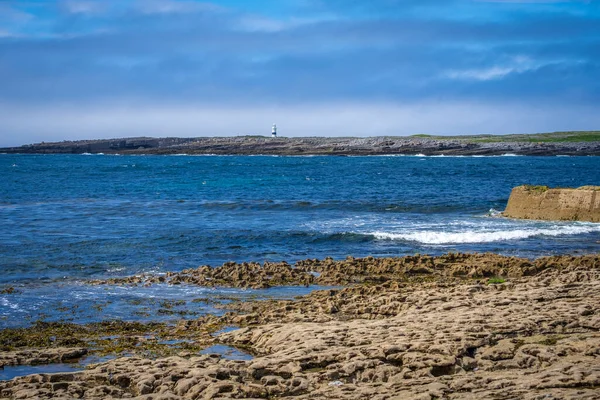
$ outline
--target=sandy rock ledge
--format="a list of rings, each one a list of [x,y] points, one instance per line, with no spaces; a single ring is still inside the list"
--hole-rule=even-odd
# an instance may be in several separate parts
[[[537,186],[526,185],[513,188],[506,209],[503,213],[504,216],[521,219],[558,220],[600,222],[600,186],[583,186],[575,189],[571,188],[556,188],[552,189],[545,186]]]

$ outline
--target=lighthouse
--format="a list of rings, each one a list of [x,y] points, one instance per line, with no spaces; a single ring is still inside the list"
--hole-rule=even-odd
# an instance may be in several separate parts
[[[277,128],[276,124],[273,124],[272,129],[272,136],[273,138],[277,137]]]

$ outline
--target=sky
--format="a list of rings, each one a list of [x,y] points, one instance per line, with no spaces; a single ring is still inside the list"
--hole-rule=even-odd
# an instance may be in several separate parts
[[[588,0],[249,0],[0,0],[0,146],[79,139],[143,136],[223,136],[260,134],[269,135],[272,123],[277,123],[280,136],[362,136],[428,134],[498,134],[600,129],[600,1]]]

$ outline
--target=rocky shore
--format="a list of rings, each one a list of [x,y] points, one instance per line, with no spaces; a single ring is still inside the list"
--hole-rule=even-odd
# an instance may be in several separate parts
[[[69,141],[50,143],[40,143],[8,148],[0,148],[0,153],[45,154],[71,154],[94,153],[117,154],[191,154],[242,155],[415,155],[500,155],[507,154],[548,156],[553,155],[600,155],[600,141],[591,141],[573,142],[569,141],[543,142],[536,142],[534,138],[522,141],[506,141],[500,140],[504,136],[494,136],[476,139],[467,137],[463,138],[392,137],[371,137],[363,138],[341,137],[314,137],[276,138],[257,136],[238,136],[234,137],[173,138],[137,138]]]
[[[226,306],[231,311],[220,317],[208,316],[166,327],[209,344],[219,343],[239,348],[255,356],[249,361],[228,360],[213,354],[201,355],[193,349],[180,349],[176,354],[165,357],[128,356],[93,365],[78,373],[38,374],[0,382],[0,398],[68,398],[209,399],[239,398],[360,399],[597,399],[600,395],[600,255],[547,257],[531,260],[488,254],[449,254],[441,257],[417,256],[384,259],[306,260],[292,267],[284,263],[266,266],[268,272],[253,280],[259,264],[227,264],[218,268],[202,267],[167,276],[175,284],[228,284],[241,287],[265,284],[311,283],[345,285],[339,289],[321,290],[295,300],[283,301],[238,302]],[[63,339],[45,345],[39,340],[35,349],[25,343],[17,347],[16,337],[28,337],[26,328],[17,334],[5,329],[0,337],[3,348],[0,359],[5,365],[72,359],[91,350],[83,339],[68,346]],[[100,326],[108,334],[127,336],[126,331],[143,336],[143,326]],[[138,281],[126,278],[118,284],[152,284],[154,276]],[[219,328],[232,325],[239,329],[220,333]],[[44,326],[46,335],[52,335],[52,327]]]

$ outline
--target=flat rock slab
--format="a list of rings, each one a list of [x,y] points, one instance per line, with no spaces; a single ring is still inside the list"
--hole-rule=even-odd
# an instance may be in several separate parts
[[[526,185],[513,188],[506,209],[502,214],[507,217],[522,219],[551,220],[560,220],[579,221],[600,222],[600,186],[585,186],[578,188],[561,188],[551,189],[545,186],[535,186]]]

